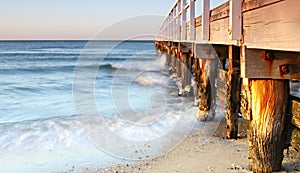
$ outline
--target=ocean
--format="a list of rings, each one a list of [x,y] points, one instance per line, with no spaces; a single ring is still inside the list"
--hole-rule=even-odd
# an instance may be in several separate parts
[[[177,97],[179,79],[173,79],[168,76],[168,68],[165,64],[166,56],[158,54],[152,41],[20,41],[0,41],[0,163],[1,161],[0,172],[46,172],[79,171],[87,169],[93,170],[116,164],[134,163],[140,160],[153,158],[174,148],[188,136],[194,126],[204,127],[202,123],[196,122],[196,114],[197,108],[193,107],[193,97]]]
[[[215,120],[211,123],[204,123],[196,121],[197,107],[193,107],[194,98],[190,97],[178,97],[178,88],[180,81],[169,76],[166,64],[166,55],[157,53],[153,41],[0,41],[0,172],[79,172],[87,169],[91,171],[119,164],[124,165],[128,163],[132,164],[157,157],[175,148],[189,135],[196,129],[200,130],[202,134],[199,139],[199,144],[204,143],[210,138],[217,128],[224,114],[224,107],[217,103]],[[299,96],[299,83],[293,82],[290,89],[293,95]]]

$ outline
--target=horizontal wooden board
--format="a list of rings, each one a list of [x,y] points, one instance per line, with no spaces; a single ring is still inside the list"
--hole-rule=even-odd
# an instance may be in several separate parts
[[[214,21],[229,17],[229,1],[211,10],[211,14],[210,19],[211,22]]]
[[[243,6],[242,10],[245,11],[253,10],[254,9],[261,8],[265,6],[270,5],[274,3],[280,2],[281,1],[285,1],[283,0],[244,0],[243,2]]]
[[[255,79],[259,78],[280,79],[300,79],[300,53],[291,52],[275,51],[270,52],[274,58],[274,60],[270,61],[264,60],[264,57],[266,53],[266,51],[258,49],[248,49],[244,47],[242,48],[241,61],[241,77],[246,78],[250,78]],[[282,74],[279,69],[283,65],[287,65],[288,69],[289,72],[286,74]]]
[[[273,3],[262,8],[258,8],[243,13],[243,28],[244,44],[249,48],[268,49],[273,50],[300,51],[300,11],[299,13],[300,1],[298,0],[285,0],[275,3]]]
[[[230,40],[229,35],[230,37],[229,33],[228,28],[229,30],[229,19],[228,17],[221,20],[217,20],[210,23],[210,41],[208,41],[212,44],[216,44],[233,45],[239,45],[239,42],[237,41]]]
[[[202,16],[203,15],[199,16],[195,19],[196,23],[195,25],[196,27],[200,27],[202,24]]]

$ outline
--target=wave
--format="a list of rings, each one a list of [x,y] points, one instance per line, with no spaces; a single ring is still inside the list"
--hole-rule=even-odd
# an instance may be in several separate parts
[[[138,77],[134,79],[134,82],[138,83],[145,86],[165,86],[163,87],[169,86],[169,77],[165,76],[155,76],[147,75],[145,76],[138,76]]]
[[[68,143],[70,140],[76,144],[76,142],[83,142],[84,135],[82,129],[79,127],[77,119],[75,117],[71,117],[65,118],[58,117],[54,118],[42,120],[33,120],[22,122],[8,123],[4,123],[0,124],[0,151],[16,151],[25,150],[23,151],[32,150],[37,150],[46,148],[50,149],[55,146],[68,146]]]

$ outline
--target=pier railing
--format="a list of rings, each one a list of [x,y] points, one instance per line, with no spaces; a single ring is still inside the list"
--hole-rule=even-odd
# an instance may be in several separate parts
[[[167,40],[187,42],[192,41],[208,41],[210,34],[210,0],[189,0],[189,3],[185,0],[178,0],[173,6],[170,11],[163,23],[159,33],[160,38],[157,40]],[[229,33],[231,40],[241,40],[241,26],[242,10],[241,8],[242,4],[242,0],[233,0],[229,2],[230,11],[229,9],[230,14],[230,18],[228,26]],[[200,10],[202,10],[202,15],[196,18],[196,1],[202,1],[202,6]],[[186,15],[189,14],[189,16]]]
[[[219,6],[212,9],[210,5],[212,1],[208,0],[177,0],[166,17],[161,27],[156,40],[161,41],[188,42],[199,43],[221,44],[241,46],[247,46],[247,48],[260,49],[291,51],[300,51],[300,36],[298,28],[299,26],[299,19],[298,8],[300,5],[300,1],[296,0],[231,0]],[[203,12],[200,16],[196,16],[196,9]]]

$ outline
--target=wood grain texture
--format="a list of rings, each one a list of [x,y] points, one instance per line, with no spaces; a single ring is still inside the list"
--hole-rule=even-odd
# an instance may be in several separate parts
[[[296,128],[292,131],[291,142],[291,146],[295,148],[296,150],[300,151],[300,129]]]
[[[211,22],[214,21],[229,17],[229,2],[227,2],[211,10],[211,15],[210,20]]]
[[[240,108],[240,72],[239,68],[240,64],[239,65],[240,52],[239,47],[236,47],[232,45],[228,46],[228,58],[229,60],[228,79],[226,82],[227,87],[226,98],[226,114],[225,114],[227,125],[227,138],[232,139],[237,139],[238,131],[238,115]]]
[[[227,97],[227,92],[228,88],[226,84],[226,82],[228,79],[228,72],[226,70],[218,69],[217,83],[217,87],[216,92],[217,96],[222,100],[225,101]]]
[[[252,10],[243,13],[243,26],[244,44],[249,48],[267,49],[276,50],[296,51],[300,52],[300,12],[299,14],[300,0],[285,0],[277,3]]]
[[[261,8],[265,6],[270,5],[274,3],[280,2],[281,1],[285,1],[283,0],[244,0],[243,3],[243,8],[242,10],[243,12],[251,10],[258,8]]]
[[[229,38],[229,30],[228,32],[229,26],[229,19],[228,17],[221,20],[217,20],[210,23],[210,40],[209,42],[213,44],[217,44],[232,45],[237,45],[240,43]]]
[[[264,59],[266,52],[267,51],[256,49],[247,49],[244,47],[242,51],[241,60],[241,76],[244,78],[249,78],[256,79],[260,78],[281,79],[300,79],[300,53],[291,52],[275,51],[270,52],[274,58],[274,60],[269,61]],[[285,74],[281,74],[279,69],[281,65],[288,65],[289,73]]]
[[[252,119],[249,124],[248,132],[249,158],[249,167],[251,171],[256,172],[267,172],[280,171],[283,158],[283,152],[285,141],[285,133],[286,115],[288,111],[289,87],[289,80],[251,80],[250,82],[252,97],[251,103],[252,105]]]

